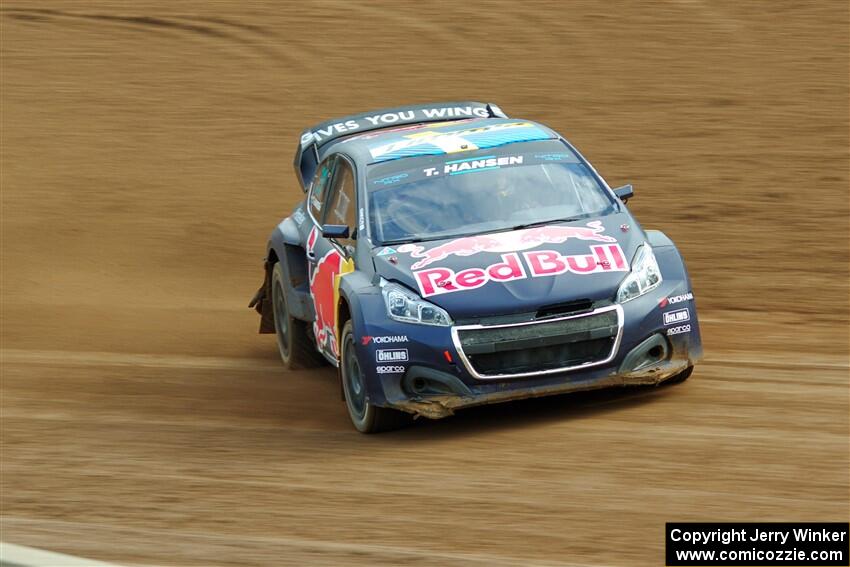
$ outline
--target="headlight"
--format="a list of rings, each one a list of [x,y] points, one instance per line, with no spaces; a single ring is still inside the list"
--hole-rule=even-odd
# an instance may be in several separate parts
[[[644,243],[638,250],[632,263],[631,272],[623,281],[619,287],[616,299],[618,303],[624,303],[640,296],[659,286],[662,281],[661,273],[651,248],[648,243]]]
[[[440,326],[449,326],[453,324],[451,317],[445,310],[422,299],[415,294],[403,287],[389,282],[382,282],[382,292],[386,307],[388,316],[392,319],[399,321],[420,324]]]

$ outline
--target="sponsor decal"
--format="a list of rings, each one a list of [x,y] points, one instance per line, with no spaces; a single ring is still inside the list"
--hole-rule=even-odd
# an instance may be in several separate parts
[[[560,153],[549,153],[545,154],[536,154],[534,157],[541,160],[548,161],[562,161],[566,159],[573,159],[572,154]]]
[[[688,333],[691,331],[691,324],[683,325],[667,329],[667,335],[675,335],[679,334]]]
[[[306,219],[306,215],[301,208],[297,208],[292,215],[294,222],[300,227]]]
[[[419,289],[423,297],[478,288],[491,281],[504,282],[531,277],[555,276],[563,273],[588,274],[601,272],[629,270],[624,253],[615,238],[600,233],[605,231],[601,221],[592,221],[583,226],[567,226],[551,225],[498,234],[486,234],[459,238],[429,249],[416,244],[405,244],[398,247],[398,253],[405,253],[419,260],[412,265]],[[501,261],[482,268],[471,268],[456,273],[453,269],[440,267],[418,270],[453,255],[464,257],[475,255],[482,252],[501,253]],[[532,249],[547,243],[560,244],[571,238],[612,244],[590,246],[590,253],[566,256],[555,250],[542,250],[522,253],[525,263],[521,261],[519,252]]]
[[[385,247],[379,251],[376,255],[377,256],[382,256],[396,254],[397,252],[394,248],[390,247]]]
[[[664,324],[668,325],[680,323],[685,321],[689,321],[689,311],[686,307],[685,309],[681,309],[664,313]]]
[[[359,222],[358,226],[360,227],[357,229],[361,232],[365,230],[365,213],[363,208],[361,207],[359,210]]]
[[[320,142],[326,138],[336,135],[350,132],[359,129],[362,125],[355,120],[347,120],[347,121],[331,124],[325,128],[303,134],[301,138],[301,144],[316,142]]]
[[[444,164],[442,174],[457,175],[479,171],[498,169],[503,166],[516,165],[521,165],[523,162],[523,155],[495,157],[497,156],[487,156],[448,161]],[[440,175],[440,169],[435,167],[423,168],[423,173],[428,177]]]
[[[378,349],[376,352],[376,362],[408,362],[408,349]]]
[[[479,117],[485,118],[490,115],[485,107],[466,106],[456,107],[441,107],[407,110],[379,114],[338,122],[317,130],[305,133],[301,138],[301,144],[308,144],[314,142],[320,142],[331,137],[352,132],[367,127],[372,127],[419,120],[430,120],[436,118]]]
[[[311,266],[310,277],[310,291],[314,306],[316,317],[313,323],[313,329],[317,344],[321,349],[330,351],[334,356],[338,355],[337,340],[335,334],[335,327],[336,293],[335,284],[336,276],[340,274],[343,259],[341,254],[332,248]],[[313,226],[307,240],[307,252],[312,254],[318,238],[318,229]]]
[[[367,345],[373,342],[376,344],[399,343],[404,343],[408,342],[408,337],[405,335],[396,335],[392,336],[361,336],[361,342],[363,346]]]
[[[378,185],[391,185],[403,180],[409,177],[409,174],[405,173],[402,173],[394,175],[375,180],[371,183]]]
[[[378,374],[401,373],[405,372],[405,367],[398,365],[383,365],[375,367]]]
[[[668,297],[662,298],[659,303],[659,307],[663,308],[669,305],[692,300],[693,296],[692,291],[684,294]]]
[[[499,253],[529,250],[545,244],[558,244],[566,242],[570,238],[591,241],[617,243],[616,239],[610,236],[599,234],[604,231],[601,221],[592,221],[583,226],[567,226],[551,225],[498,234],[486,234],[459,238],[438,246],[428,249],[415,244],[405,244],[397,248],[399,253],[408,253],[411,257],[419,259],[410,268],[417,270],[453,255],[466,257],[483,252],[492,252]]]
[[[618,243],[613,245],[591,246],[591,253],[566,256],[557,251],[551,250],[532,251],[523,253],[523,257],[528,267],[528,272],[516,252],[501,255],[501,261],[482,268],[472,268],[457,272],[449,268],[436,267],[414,272],[418,286],[423,297],[479,288],[490,281],[507,282],[532,277],[541,277],[554,276],[569,272],[581,275],[604,272],[620,271],[624,272],[628,271],[623,252]]]

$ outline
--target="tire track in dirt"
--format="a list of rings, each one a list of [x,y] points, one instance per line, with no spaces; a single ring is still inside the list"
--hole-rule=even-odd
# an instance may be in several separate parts
[[[115,352],[34,350],[18,349],[3,349],[0,353],[0,362],[34,364],[60,364],[90,366],[130,366],[164,368],[235,369],[266,371],[271,370],[283,370],[283,366],[275,360],[256,358],[150,354],[140,354]],[[749,352],[746,356],[734,355],[716,355],[708,357],[701,365],[739,366],[771,368],[800,368],[845,369],[850,368],[841,356],[827,356],[809,357],[794,355],[782,357],[772,353]]]
[[[829,393],[840,386],[836,369],[829,389],[814,384],[782,391],[742,376],[747,396],[730,396],[729,383],[715,380],[729,372],[709,364],[685,385],[545,400],[487,409],[379,438],[365,438],[352,431],[339,404],[327,403],[309,412],[324,425],[314,426],[288,410],[256,412],[257,402],[237,414],[233,410],[251,400],[294,406],[329,389],[288,375],[239,380],[228,371],[212,372],[204,367],[183,372],[96,368],[97,364],[67,372],[74,366],[52,362],[69,384],[56,387],[49,397],[39,395],[52,380],[45,367],[4,356],[7,370],[3,399],[4,439],[16,456],[3,467],[8,509],[1,523],[17,543],[54,548],[72,533],[75,548],[57,548],[80,555],[154,563],[167,556],[173,564],[263,564],[279,553],[293,563],[434,564],[559,565],[557,553],[538,557],[520,541],[540,536],[539,525],[556,518],[575,536],[551,535],[553,544],[594,539],[621,516],[659,520],[640,511],[642,503],[681,515],[685,507],[711,502],[738,503],[750,510],[835,509],[836,504],[823,498],[835,476],[834,467],[800,493],[789,489],[795,466],[772,441],[780,439],[806,459],[841,447],[844,437],[839,427],[819,428],[816,440],[811,438],[819,419],[788,408],[799,421],[769,410],[770,403],[786,396],[800,400],[839,398]],[[483,511],[514,520],[505,526],[517,547],[465,546],[461,535],[436,544],[413,536],[461,529],[467,520],[483,521]],[[377,531],[395,525],[402,532],[387,542],[338,526],[330,538],[319,527],[380,510]],[[717,473],[744,480],[749,478],[734,458],[757,451],[765,468],[760,478],[776,487],[773,491],[757,488],[742,496],[740,486]],[[198,410],[174,416],[174,395],[192,399]],[[709,467],[698,484],[680,477],[695,462]],[[579,565],[607,565],[611,556],[591,558],[584,551],[575,557]],[[240,502],[247,504],[232,520],[217,519],[218,512]],[[225,400],[238,387],[241,398],[198,411],[211,400]],[[745,408],[744,417],[716,419],[735,408]],[[481,451],[498,452],[489,468],[481,459]],[[545,486],[556,487],[561,497],[540,497]],[[262,548],[262,556],[242,555],[246,548]],[[57,499],[32,500],[54,489]],[[648,557],[651,545],[644,542],[635,548]],[[487,486],[500,487],[498,498],[492,498]],[[729,403],[732,399],[751,400],[744,406]],[[665,460],[672,450],[679,456],[675,462]],[[760,427],[741,428],[751,419]],[[33,435],[51,442],[34,444]]]
[[[163,32],[174,31],[189,37],[208,39],[240,46],[251,50],[267,59],[285,62],[287,68],[302,69],[307,68],[299,57],[286,54],[271,44],[269,40],[273,35],[272,31],[253,24],[246,24],[217,17],[200,17],[185,15],[167,17],[147,15],[125,15],[85,12],[75,12],[53,9],[46,9],[3,7],[0,12],[8,18],[30,23],[54,23],[64,19],[94,23],[110,24],[132,29]],[[253,38],[233,31],[248,32]]]
[[[280,483],[272,480],[259,480],[248,478],[228,478],[197,474],[161,473],[148,471],[128,470],[126,466],[111,466],[100,458],[97,466],[88,466],[83,459],[77,464],[69,462],[77,474],[91,477],[110,474],[117,475],[140,484],[151,482],[222,485],[221,490],[248,487],[264,490],[273,490],[280,487]],[[375,494],[375,487],[359,486],[331,485],[321,483],[287,482],[287,489],[293,491],[315,493],[316,497],[338,497],[355,495],[366,499]],[[555,504],[538,501],[528,497],[507,496],[500,499],[500,503],[525,507],[532,506],[541,514],[556,514],[559,508]],[[448,508],[474,504],[480,501],[480,497],[456,492],[450,492],[430,495],[434,502],[440,502]],[[807,498],[794,496],[774,497],[752,497],[755,503],[773,503],[779,501],[788,506],[799,506],[806,503]],[[412,487],[387,487],[386,494],[396,498],[414,499],[422,496],[421,492]],[[734,498],[737,494],[733,491],[700,490],[691,490],[694,494],[706,498],[720,496]],[[13,474],[25,474],[30,463],[9,467],[7,472]],[[655,489],[647,489],[647,497],[664,497],[663,490]],[[617,511],[616,505],[609,505],[608,510]],[[124,464],[116,460],[116,465]]]
[[[435,549],[419,548],[411,546],[371,544],[287,536],[268,537],[244,535],[236,536],[213,532],[183,531],[176,532],[165,529],[134,527],[119,527],[109,524],[90,522],[74,522],[13,516],[6,516],[3,521],[12,525],[44,527],[71,532],[79,531],[88,532],[95,531],[106,537],[120,537],[126,539],[128,533],[132,533],[161,538],[168,545],[208,545],[212,542],[249,544],[288,552],[294,550],[323,553],[321,564],[331,563],[356,554],[362,562],[379,561],[397,565],[403,563],[440,560],[442,565],[449,561],[453,565],[479,564],[512,567],[591,567],[588,563],[530,560],[517,557],[479,553],[448,552]],[[610,567],[594,563],[593,567]]]

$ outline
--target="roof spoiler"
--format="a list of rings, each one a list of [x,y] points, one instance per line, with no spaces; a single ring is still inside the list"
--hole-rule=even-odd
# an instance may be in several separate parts
[[[472,118],[508,118],[496,104],[476,102],[445,102],[384,109],[328,120],[303,131],[294,158],[294,169],[304,191],[315,174],[319,158],[319,148],[343,136],[404,125],[467,119]]]

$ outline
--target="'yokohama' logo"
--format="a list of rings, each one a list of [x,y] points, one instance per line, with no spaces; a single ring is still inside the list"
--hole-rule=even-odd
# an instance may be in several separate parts
[[[397,335],[393,336],[361,336],[361,344],[365,346],[373,342],[377,344],[394,343],[404,343],[408,342],[408,337],[405,335]]]

